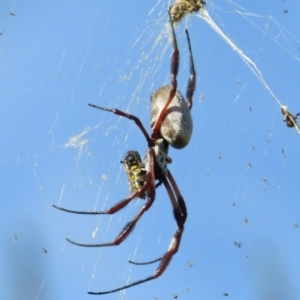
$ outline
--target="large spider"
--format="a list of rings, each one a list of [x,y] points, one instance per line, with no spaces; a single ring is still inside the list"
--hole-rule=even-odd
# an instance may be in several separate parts
[[[177,75],[179,67],[179,52],[172,19],[169,10],[169,20],[171,28],[173,43],[173,52],[171,62],[171,86],[163,86],[153,93],[151,97],[151,135],[149,135],[139,118],[119,110],[106,108],[91,104],[87,105],[133,120],[141,130],[148,144],[148,148],[146,152],[146,157],[143,164],[137,151],[132,151],[127,152],[123,161],[128,177],[131,195],[107,210],[103,211],[77,211],[71,210],[54,205],[54,207],[63,211],[71,213],[91,215],[106,214],[114,214],[123,208],[133,200],[138,197],[146,199],[146,203],[141,208],[133,220],[126,224],[118,236],[112,242],[96,244],[87,244],[79,243],[67,238],[67,241],[77,246],[90,247],[101,247],[118,245],[123,242],[133,229],[135,225],[142,216],[151,206],[155,199],[155,193],[156,187],[160,184],[164,185],[169,196],[173,209],[173,213],[177,224],[177,228],[170,245],[165,254],[159,258],[148,262],[139,263],[130,261],[135,264],[148,264],[160,261],[160,264],[153,275],[120,287],[111,290],[99,292],[87,292],[90,294],[99,295],[111,293],[119,291],[154,279],[164,273],[174,254],[178,251],[187,215],[187,210],[185,202],[173,177],[167,166],[172,160],[168,155],[168,150],[169,144],[175,148],[180,149],[184,147],[188,144],[192,134],[193,124],[190,111],[192,107],[192,99],[196,85],[196,75],[190,41],[189,35],[187,30],[185,30],[188,45],[190,61],[190,76],[187,89],[186,100],[177,89]],[[157,184],[154,183],[158,180]]]

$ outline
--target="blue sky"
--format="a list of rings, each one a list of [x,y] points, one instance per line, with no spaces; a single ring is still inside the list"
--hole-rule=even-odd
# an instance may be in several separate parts
[[[1,130],[2,146],[0,152],[2,202],[0,235],[1,243],[0,299],[91,299],[87,291],[105,291],[148,276],[155,271],[156,265],[132,266],[127,259],[150,260],[165,252],[176,229],[169,200],[163,187],[158,187],[155,203],[139,222],[131,235],[118,247],[91,249],[77,247],[66,242],[65,237],[87,243],[111,241],[138,210],[144,201],[136,201],[113,216],[82,216],[65,213],[52,208],[52,204],[80,210],[105,209],[129,195],[126,175],[120,162],[128,150],[135,149],[144,156],[147,145],[141,133],[134,124],[125,119],[88,107],[87,103],[118,108],[139,116],[148,130],[149,126],[149,101],[152,91],[170,82],[170,57],[172,50],[168,37],[167,1],[68,1],[55,5],[50,1],[24,3],[16,0],[0,4],[0,50]],[[300,259],[299,151],[300,141],[298,131],[286,127],[280,112],[280,106],[238,55],[198,16],[192,15],[176,27],[180,54],[179,89],[185,94],[189,71],[187,46],[184,29],[189,29],[197,73],[197,84],[192,112],[194,123],[194,131],[190,144],[183,150],[169,149],[173,161],[169,167],[186,201],[189,213],[180,249],[163,275],[159,279],[102,298],[109,299],[190,299],[223,299],[227,295],[232,299],[300,299],[299,279]],[[300,111],[299,98],[300,41],[299,32],[299,3],[287,1],[207,1],[207,12],[220,28],[256,65],[274,94],[294,114]]]

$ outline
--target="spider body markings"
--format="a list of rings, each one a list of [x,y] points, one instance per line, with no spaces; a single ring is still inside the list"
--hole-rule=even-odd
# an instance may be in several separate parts
[[[132,231],[137,222],[142,216],[151,206],[155,199],[156,187],[161,184],[165,186],[173,209],[173,213],[177,226],[175,233],[168,249],[162,256],[149,262],[141,263],[131,262],[135,264],[146,264],[161,261],[153,275],[147,277],[117,288],[100,292],[88,292],[89,294],[98,295],[108,294],[132,287],[139,284],[152,280],[163,274],[170,262],[174,254],[178,251],[187,215],[187,210],[185,202],[173,177],[167,165],[172,161],[168,154],[169,145],[175,148],[180,149],[184,148],[188,143],[191,137],[193,126],[190,111],[192,107],[192,100],[196,85],[196,75],[189,35],[187,30],[185,31],[188,44],[190,63],[190,76],[187,89],[186,100],[177,89],[177,75],[179,67],[179,52],[170,10],[169,11],[169,19],[173,41],[173,52],[171,60],[171,85],[162,87],[152,94],[151,101],[151,135],[149,135],[139,118],[135,116],[117,109],[112,109],[103,107],[93,104],[88,104],[89,106],[119,115],[135,122],[143,134],[147,142],[148,146],[144,163],[142,163],[140,157],[136,151],[129,151],[125,156],[124,163],[130,186],[131,195],[116,204],[107,210],[103,211],[76,211],[53,205],[56,208],[66,212],[89,215],[98,214],[114,214],[123,208],[133,200],[138,197],[142,198],[145,197],[145,203],[140,209],[134,218],[129,222],[125,226],[116,238],[111,242],[96,244],[89,244],[79,243],[67,238],[67,241],[75,245],[85,247],[101,247],[118,245],[123,242]],[[155,180],[159,181],[155,185]]]

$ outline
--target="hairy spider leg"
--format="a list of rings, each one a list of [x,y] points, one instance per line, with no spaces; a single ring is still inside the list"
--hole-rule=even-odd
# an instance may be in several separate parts
[[[78,243],[73,241],[68,238],[65,239],[72,244],[79,246],[86,247],[102,247],[119,245],[120,243],[124,241],[133,229],[135,225],[144,213],[146,211],[150,208],[154,201],[155,197],[155,191],[154,156],[154,151],[151,147],[147,151],[147,158],[149,163],[148,167],[144,186],[138,192],[138,194],[144,193],[147,189],[147,201],[142,207],[133,220],[127,223],[120,233],[115,239],[114,241],[106,243],[96,244],[90,244]],[[121,209],[130,202],[134,198],[138,196],[136,194],[135,197],[130,196],[130,197],[122,201],[110,209],[101,214],[113,214]]]
[[[161,261],[160,265],[156,270],[154,274],[144,279],[140,280],[134,282],[115,289],[102,292],[87,292],[90,294],[96,295],[100,295],[112,293],[135,286],[136,285],[152,280],[157,278],[164,273],[172,258],[174,254],[178,251],[182,235],[184,228],[184,224],[187,217],[187,212],[185,203],[183,198],[179,191],[179,190],[172,175],[168,172],[167,178],[162,179],[163,182],[171,200],[171,203],[173,207],[174,216],[176,220],[178,228],[175,233],[168,249],[166,253],[159,259],[154,261]],[[173,192],[172,187],[174,190]]]
[[[178,246],[179,248],[179,244],[182,233],[184,228],[184,224],[186,220],[187,216],[187,210],[185,202],[173,177],[170,171],[168,169],[168,173],[167,177],[169,181],[169,182],[165,179],[163,182],[169,195],[173,208],[174,217],[177,223],[178,229],[182,231],[179,237]],[[165,259],[166,254],[164,254],[164,255],[156,259],[150,261],[144,262],[136,262],[131,260],[127,261],[132,264],[139,265],[145,265],[154,263],[162,260]],[[177,249],[172,255],[172,256],[177,252],[178,248]],[[175,198],[173,191],[175,192]],[[174,239],[176,235],[177,234],[175,234]]]
[[[140,129],[145,137],[147,141],[149,146],[152,146],[153,140],[149,135],[139,118],[135,116],[124,112],[118,109],[111,109],[99,106],[94,104],[88,103],[89,106],[102,110],[114,113],[114,114],[125,117],[131,120],[133,120]]]

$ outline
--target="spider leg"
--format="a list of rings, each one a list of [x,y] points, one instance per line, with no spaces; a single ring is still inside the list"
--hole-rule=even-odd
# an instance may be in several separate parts
[[[140,129],[145,137],[150,147],[152,144],[152,139],[149,135],[139,118],[133,115],[129,114],[117,109],[111,109],[99,106],[94,104],[88,103],[89,106],[102,110],[114,113],[114,114],[133,120]]]
[[[56,205],[51,205],[55,208],[66,212],[78,214],[94,215],[105,214],[113,214],[117,212],[127,205],[128,204],[134,199],[138,197],[142,194],[148,189],[148,185],[144,185],[140,190],[134,193],[125,199],[121,201],[109,209],[104,211],[77,211],[64,208]]]
[[[136,281],[130,284],[126,285],[123,286],[115,289],[101,292],[88,292],[88,294],[95,295],[100,295],[112,293],[125,289],[129,288],[134,286],[148,281],[156,278],[158,276],[153,275],[138,281]]]
[[[173,177],[168,170],[167,180],[166,177],[163,182],[168,193],[170,198],[173,209],[174,217],[177,223],[178,228],[175,233],[172,240],[168,250],[162,257],[146,262],[138,262],[128,261],[131,263],[138,265],[144,265],[154,263],[158,261],[162,261],[160,265],[156,271],[156,275],[155,278],[161,275],[167,267],[173,255],[178,251],[181,238],[184,228],[184,224],[186,220],[187,216],[187,211],[185,203],[183,198]],[[171,186],[169,183],[170,180]],[[174,194],[175,191],[175,196]]]
[[[112,293],[138,285],[157,278],[161,275],[163,274],[169,263],[172,257],[178,250],[182,234],[182,230],[178,229],[175,234],[172,241],[170,246],[167,252],[163,257],[160,265],[157,269],[153,275],[141,280],[136,281],[132,283],[112,290],[101,292],[88,292],[88,294],[99,295],[107,294]]]
[[[158,181],[160,182],[156,183],[155,188],[159,187],[162,183],[162,181]]]
[[[167,177],[171,184],[171,187],[169,184],[167,180],[163,181],[164,184],[169,195],[173,208],[174,212],[174,216],[177,222],[179,229],[182,225],[182,232],[183,230],[183,226],[186,220],[187,216],[187,211],[185,203],[183,198],[180,192],[176,182],[170,171],[168,171],[168,173]],[[165,255],[164,255],[160,257],[146,262],[138,262],[130,260],[128,262],[135,265],[148,265],[160,261],[164,259]],[[175,200],[173,191],[175,192],[176,198]],[[175,254],[174,252],[173,255]]]
[[[152,133],[151,137],[155,139],[157,139],[160,135],[160,130],[162,123],[164,120],[167,113],[167,109],[169,105],[173,99],[177,90],[177,77],[179,66],[179,51],[178,49],[176,36],[172,19],[171,20],[170,7],[168,11],[169,15],[169,22],[171,26],[172,37],[173,43],[173,51],[171,63],[171,83],[172,87],[169,93],[169,96],[167,101],[164,107],[161,111],[152,129]]]
[[[189,109],[190,109],[191,111],[193,102],[192,100],[193,96],[196,86],[196,74],[193,57],[190,39],[189,34],[187,29],[185,29],[186,37],[187,37],[188,45],[190,60],[190,77],[188,83],[187,91],[186,93],[186,97]]]
[[[172,198],[171,200],[174,210],[176,209],[177,210],[180,212],[180,215],[179,219],[177,218],[175,212],[174,214],[178,225],[180,228],[180,223],[184,224],[186,220],[187,216],[187,210],[185,202],[180,192],[176,182],[173,177],[170,171],[168,171],[168,175],[167,176],[175,193],[177,200],[178,206],[178,208],[176,204],[172,202]]]
[[[142,207],[133,220],[127,223],[123,229],[120,233],[115,239],[114,241],[106,243],[96,244],[90,244],[78,243],[73,241],[68,238],[66,240],[72,244],[79,246],[86,247],[98,247],[113,246],[118,245],[123,242],[132,231],[134,227],[145,211],[149,209],[153,203],[155,199],[155,194],[154,159],[154,152],[152,148],[149,148],[147,151],[148,166],[145,183],[142,189],[138,193],[145,192],[143,191],[148,190],[147,195],[147,201]],[[119,210],[131,201],[126,199],[126,204],[124,200],[109,210],[109,214],[114,213]],[[122,206],[121,208],[121,204],[125,204]]]
[[[172,175],[168,174],[167,177],[162,180],[165,186],[170,197],[171,202],[173,207],[174,216],[176,220],[178,228],[175,233],[172,240],[168,250],[160,259],[154,261],[161,261],[159,266],[153,275],[141,280],[136,281],[132,283],[112,290],[101,292],[88,292],[89,294],[98,295],[113,293],[121,290],[129,288],[134,286],[157,278],[164,273],[174,254],[178,251],[184,227],[184,223],[186,219],[187,215],[186,207],[183,198],[180,193],[176,183]],[[177,198],[178,202],[176,201],[175,194]],[[171,185],[169,184],[168,180],[170,181]],[[173,193],[172,187],[175,191]],[[181,198],[181,200],[178,199]]]
[[[136,265],[146,265],[154,263],[162,260],[162,257],[160,257],[158,258],[150,261],[144,262],[137,262],[130,260],[127,261],[130,263]]]

